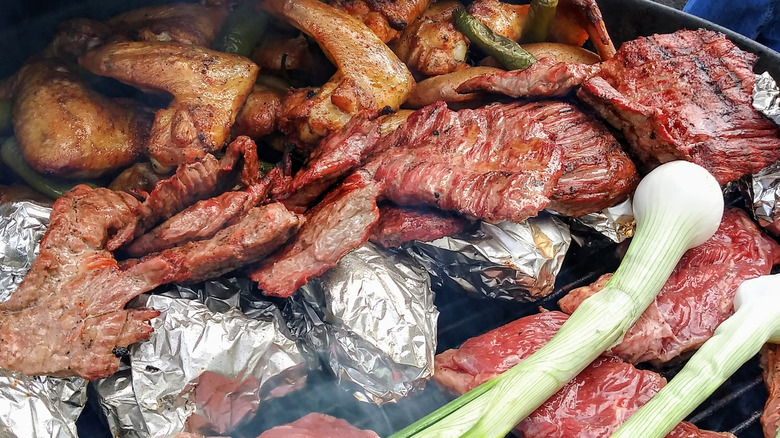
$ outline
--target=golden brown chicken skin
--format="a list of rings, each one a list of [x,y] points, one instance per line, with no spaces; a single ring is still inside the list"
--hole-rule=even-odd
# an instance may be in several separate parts
[[[452,14],[455,9],[463,9],[463,5],[459,2],[454,0],[445,0],[431,4],[425,12],[407,27],[397,40],[392,43],[391,47],[398,56],[409,68],[416,77],[443,75],[467,67],[466,56],[469,45],[468,39],[459,31],[454,26]]]
[[[157,111],[147,146],[148,154],[166,167],[196,161],[208,153],[223,148],[230,139],[230,129],[239,110],[252,90],[259,68],[247,58],[189,45],[154,42],[119,42],[106,45],[88,53],[81,60],[81,65],[96,74],[111,77],[130,85],[145,89],[163,90],[174,96],[168,108]]]
[[[228,14],[228,9],[224,7],[185,3],[176,3],[166,5],[147,7],[129,11],[107,20],[106,24],[113,28],[116,34],[135,41],[149,41],[174,42],[209,47],[215,38]]]
[[[53,60],[41,60],[26,64],[17,74],[13,115],[14,131],[24,158],[38,172],[73,178],[87,178],[98,177],[130,165],[143,153],[152,117],[134,105],[107,98],[89,89],[77,76],[66,69],[63,64]]]
[[[252,92],[247,99],[245,104],[239,112],[233,130],[233,135],[236,136],[244,135],[253,138],[258,138],[267,135],[276,130],[281,113],[281,102],[285,94],[282,90],[259,84],[256,84]]]
[[[330,5],[337,9],[341,10],[360,20],[380,38],[383,42],[387,43],[396,37],[414,20],[427,8],[432,0],[410,0],[398,1],[376,0],[330,0]]]
[[[268,0],[265,5],[274,12],[284,17],[293,25],[315,39],[326,55],[338,68],[336,74],[319,89],[298,89],[288,94],[284,101],[280,123],[281,130],[290,137],[304,143],[313,144],[331,132],[344,126],[354,115],[361,114],[375,118],[383,109],[396,110],[405,100],[416,84],[408,69],[388,47],[362,23],[353,17],[317,0]]]

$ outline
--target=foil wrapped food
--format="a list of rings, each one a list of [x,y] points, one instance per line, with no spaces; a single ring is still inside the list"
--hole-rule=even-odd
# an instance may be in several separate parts
[[[445,237],[429,242],[415,241],[405,247],[406,251],[429,271],[435,288],[459,287],[474,296],[525,302],[533,302],[550,294],[571,241],[569,227],[557,217],[542,212],[538,217],[519,223],[503,222],[498,224],[480,223],[477,230],[450,237]]]
[[[611,207],[606,208],[600,211],[574,218],[572,220],[607,237],[615,243],[620,243],[634,235],[636,225],[633,213],[632,201],[630,196],[626,200]]]
[[[776,124],[780,126],[780,89],[768,71],[756,76],[756,80],[753,91],[753,107],[758,111],[770,119]]]
[[[25,201],[0,204],[0,302],[6,301],[15,290],[24,277],[38,253],[39,248],[38,244],[48,226],[51,208]]]
[[[289,308],[293,329],[308,349],[318,354],[336,377],[341,386],[350,390],[358,400],[379,404],[396,401],[423,387],[425,382],[433,373],[433,361],[436,349],[438,312],[436,308],[428,274],[405,254],[392,252],[369,243],[345,255],[336,266],[301,288],[293,298]]]
[[[76,421],[87,401],[86,380],[79,378],[56,378],[40,376],[31,376],[0,369],[0,436],[4,438],[52,437],[61,438],[77,438]],[[25,201],[0,204],[0,301],[8,300],[26,274],[39,251],[39,242],[49,223],[50,208]]]
[[[780,235],[780,162],[773,164],[750,176],[740,180],[740,188],[744,196],[751,205],[754,217],[762,227],[775,236]],[[767,71],[756,77],[753,93],[753,107],[780,127],[780,88]]]
[[[263,400],[281,395],[305,385],[306,363],[294,340],[285,335],[286,327],[278,310],[270,303],[252,319],[230,304],[242,299],[237,290],[226,286],[236,279],[224,279],[207,282],[211,291],[232,292],[205,299],[214,308],[222,308],[217,313],[198,300],[177,298],[161,295],[147,295],[143,306],[160,310],[161,315],[151,321],[154,331],[148,340],[132,346],[129,353],[130,367],[95,384],[114,436],[131,437],[153,437],[174,435],[183,430],[194,431],[206,434],[226,434],[253,416]],[[200,295],[206,297],[205,287],[193,289],[180,286],[166,294],[184,296]]]

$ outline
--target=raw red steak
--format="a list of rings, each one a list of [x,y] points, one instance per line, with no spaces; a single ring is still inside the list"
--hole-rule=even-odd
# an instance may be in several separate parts
[[[640,370],[614,357],[601,356],[517,426],[517,431],[526,438],[599,438],[608,436],[634,412],[660,390],[665,383],[664,379],[656,373]],[[546,312],[525,317],[466,341],[460,349],[448,350],[436,356],[434,379],[460,394],[507,370],[529,356],[549,340],[566,320],[568,316],[560,312]],[[698,430],[694,425],[682,422],[667,437],[733,437],[733,435]]]
[[[762,232],[742,210],[734,208],[727,210],[715,235],[702,245],[686,252],[655,300],[626,334],[620,344],[610,351],[632,364],[647,361],[666,362],[689,350],[697,348],[711,337],[716,327],[733,313],[733,300],[737,288],[743,281],[770,273],[773,265],[780,262],[780,246]],[[564,312],[571,313],[586,298],[602,289],[609,277],[603,277],[592,285],[574,290],[558,302]]]
[[[678,159],[694,162],[708,169],[722,184],[758,170],[780,159],[780,139],[778,127],[752,107],[752,94],[755,76],[752,70],[756,55],[741,50],[720,33],[701,29],[695,31],[681,30],[671,34],[642,37],[624,44],[612,59],[601,64],[600,72],[582,84],[577,97],[594,107],[610,124],[621,129],[646,172],[662,163]]]

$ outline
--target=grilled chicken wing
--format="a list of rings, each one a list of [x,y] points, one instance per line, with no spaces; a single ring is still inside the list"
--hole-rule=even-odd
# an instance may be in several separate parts
[[[260,84],[255,84],[252,92],[247,99],[245,104],[239,112],[233,130],[234,136],[246,135],[252,138],[258,138],[269,134],[277,128],[279,118],[281,113],[281,101],[284,96],[284,92],[279,89]]]
[[[330,0],[330,5],[359,19],[385,43],[391,41],[425,10],[432,0],[413,0],[397,1],[375,0]]]
[[[131,85],[170,92],[175,97],[168,108],[157,111],[147,146],[148,153],[161,164],[169,166],[201,159],[206,153],[223,148],[229,138],[230,129],[239,110],[250,93],[258,73],[258,67],[246,58],[189,45],[154,42],[120,42],[106,45],[88,53],[81,60],[82,65],[94,73],[114,78]]]
[[[384,43],[361,22],[345,13],[316,0],[268,0],[267,6],[290,21],[293,25],[314,38],[326,54],[338,67],[337,73],[319,90],[301,89],[289,94],[285,100],[281,122],[282,131],[299,139],[304,143],[313,143],[334,130],[342,127],[355,115],[361,113],[374,117],[383,109],[396,110],[412,90],[415,83],[408,69]]]
[[[426,11],[406,28],[397,41],[393,41],[391,48],[416,76],[430,76],[446,74],[466,67],[466,54],[469,46],[467,38],[455,28],[452,17],[452,12],[456,9],[463,9],[462,4],[455,0],[447,0],[431,4]]]
[[[142,155],[151,122],[151,115],[144,112],[132,103],[109,99],[91,90],[76,76],[55,60],[40,60],[24,65],[16,75],[13,125],[15,133],[25,160],[39,172],[74,178],[86,178],[97,177],[129,165]]]
[[[205,6],[198,4],[177,3],[165,5],[148,7],[133,10],[120,14],[110,19],[105,23],[113,28],[114,32],[131,40],[142,41],[176,42],[207,47],[211,45],[228,13],[228,9],[224,7]]]

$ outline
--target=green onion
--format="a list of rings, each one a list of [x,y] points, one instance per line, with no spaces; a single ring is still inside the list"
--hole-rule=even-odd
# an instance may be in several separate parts
[[[612,435],[612,437],[663,437],[709,396],[740,367],[757,353],[766,342],[780,343],[780,274],[763,276],[743,282],[738,289],[734,301],[735,313],[720,325],[709,340],[696,352],[676,376]]]
[[[557,8],[558,0],[531,0],[528,14],[525,19],[523,25],[520,40],[523,43],[534,43],[546,41],[552,25]]]
[[[457,9],[453,11],[453,18],[455,27],[465,35],[472,42],[490,56],[497,60],[502,66],[509,70],[522,70],[527,68],[532,64],[537,61],[535,57],[514,41],[496,33],[476,18],[461,9]]]
[[[534,354],[509,370],[391,437],[503,437],[518,423],[532,412],[602,353],[616,344],[655,298],[685,251],[705,242],[718,228],[723,213],[723,198],[718,183],[705,169],[692,163],[677,161],[661,165],[642,180],[634,195],[634,211],[637,229],[622,263],[604,289],[583,302],[549,342]]]

